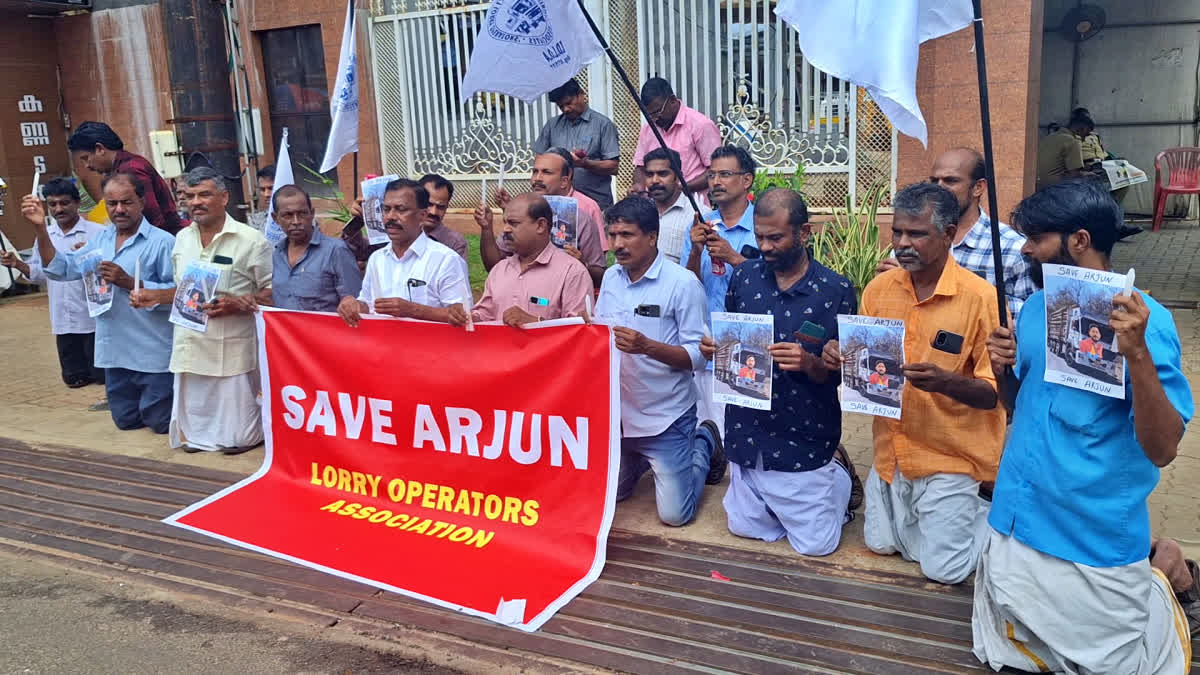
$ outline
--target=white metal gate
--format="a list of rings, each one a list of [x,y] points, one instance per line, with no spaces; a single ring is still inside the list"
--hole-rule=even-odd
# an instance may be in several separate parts
[[[875,105],[856,88],[813,68],[798,51],[794,31],[774,16],[774,0],[590,0],[588,5],[628,70],[642,81],[656,75],[668,78],[683,101],[716,121],[726,141],[746,146],[762,167],[790,172],[803,163],[807,180],[806,194],[814,207],[838,206],[868,184],[894,181],[894,133]],[[530,147],[545,122],[558,112],[545,98],[531,104],[496,94],[480,95],[463,105],[457,92],[489,3],[484,0],[375,0],[371,42],[384,170],[412,176],[434,171],[459,182],[455,205],[477,203],[480,177],[495,177],[502,167],[515,179],[527,177],[532,163]],[[594,107],[618,124],[622,157],[631,159],[641,121],[636,105],[622,89],[614,71],[597,61],[580,76]],[[626,161],[618,178],[618,195],[628,187],[633,167]]]

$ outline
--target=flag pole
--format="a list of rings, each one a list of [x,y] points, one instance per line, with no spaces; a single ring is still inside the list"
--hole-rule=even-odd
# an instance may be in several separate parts
[[[352,164],[353,178],[353,201],[356,201],[358,197],[359,183],[358,156],[358,151],[356,150],[353,154]]]
[[[584,0],[576,1],[591,30],[607,55],[612,65],[619,75],[627,90],[633,99],[661,147],[665,149],[669,149],[656,123],[652,120],[637,91],[624,68],[614,53],[586,8]],[[682,167],[673,167],[680,179],[684,192],[696,214],[704,213],[695,200],[693,194],[682,175]]]
[[[993,260],[1000,326],[1008,327],[1008,318],[1006,296],[1004,290],[1004,275],[1000,233],[990,115],[984,40],[981,0],[972,0],[974,13],[973,22],[982,132],[984,162],[992,245]]]

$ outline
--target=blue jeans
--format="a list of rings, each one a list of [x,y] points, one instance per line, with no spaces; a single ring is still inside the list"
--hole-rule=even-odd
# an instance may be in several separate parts
[[[709,469],[714,440],[706,428],[697,428],[696,409],[694,405],[661,433],[653,437],[621,438],[621,460],[617,491],[617,501],[624,500],[631,495],[640,477],[648,470],[653,470],[657,511],[662,522],[671,526],[683,526],[694,518],[699,500]]]
[[[149,427],[156,433],[165,434],[169,428],[173,399],[174,376],[170,372],[160,373],[149,373],[118,368],[107,368],[105,382],[109,406],[113,420],[118,429],[127,430]]]

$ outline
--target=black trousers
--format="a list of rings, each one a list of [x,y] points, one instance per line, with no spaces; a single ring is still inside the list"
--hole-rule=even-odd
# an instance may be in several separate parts
[[[68,384],[78,381],[84,381],[103,384],[105,380],[104,370],[95,368],[94,363],[94,332],[85,334],[67,334],[55,335],[63,382]]]

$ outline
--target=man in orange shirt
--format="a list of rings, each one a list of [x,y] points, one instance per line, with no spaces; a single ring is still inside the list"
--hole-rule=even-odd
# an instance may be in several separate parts
[[[998,324],[996,292],[985,280],[959,266],[950,254],[960,212],[954,194],[939,185],[924,183],[903,188],[894,199],[893,246],[900,266],[876,277],[864,290],[861,307],[862,315],[905,320],[905,360],[900,370],[908,383],[903,392],[901,419],[874,418],[874,461],[866,486],[865,541],[869,549],[880,554],[900,553],[905,559],[918,561],[925,576],[941,583],[960,583],[975,569],[988,506],[978,495],[980,482],[995,480],[1004,438],[1005,413],[997,404],[997,393],[986,341]],[[932,348],[933,340],[940,329],[963,338],[958,354]],[[836,340],[826,344],[823,355],[827,368],[840,370],[842,361]]]
[[[1088,337],[1082,340],[1079,345],[1079,350],[1089,357],[1090,360],[1097,361],[1103,358],[1104,347],[1101,341],[1101,334],[1100,329],[1094,325],[1089,328]]]
[[[868,384],[873,385],[876,391],[885,391],[889,385],[889,378],[886,370],[886,366],[882,361],[878,361],[875,367],[875,372],[870,375],[868,379]]]

